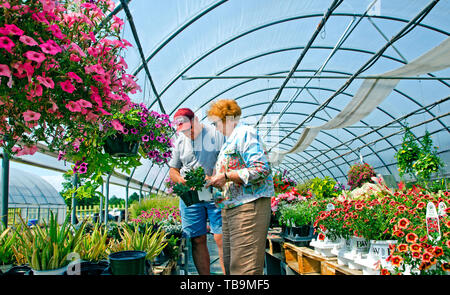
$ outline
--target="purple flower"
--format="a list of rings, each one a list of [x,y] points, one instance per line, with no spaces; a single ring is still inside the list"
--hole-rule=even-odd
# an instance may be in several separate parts
[[[150,132],[150,133],[149,137],[152,142],[155,138],[154,134],[152,133],[154,132]]]
[[[141,137],[142,141],[147,142],[149,141],[149,136],[147,135],[145,135]]]
[[[124,134],[128,134],[129,130],[127,128],[123,128],[122,133]]]
[[[132,134],[138,134],[138,130],[134,128],[132,128],[131,131]]]

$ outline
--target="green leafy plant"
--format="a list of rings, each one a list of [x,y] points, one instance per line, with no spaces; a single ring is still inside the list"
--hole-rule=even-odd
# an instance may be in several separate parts
[[[313,201],[308,200],[298,202],[286,204],[282,206],[279,210],[280,211],[279,218],[279,224],[287,226],[296,226],[298,227],[306,225],[312,224],[318,212],[318,207],[312,205]]]
[[[1,234],[0,235],[0,265],[4,265],[13,264],[16,260],[14,255],[13,246],[16,241],[16,232],[12,232],[10,227],[6,228],[0,225]]]
[[[153,226],[147,225],[144,228],[144,232],[141,232],[141,230],[138,226],[132,227],[128,226],[124,224],[120,228],[119,232],[121,237],[121,241],[119,242],[113,243],[110,249],[111,253],[120,251],[133,250],[140,251],[144,251],[147,253],[146,258],[148,260],[152,260],[161,253],[161,252],[168,243],[164,241],[165,239],[165,232],[159,229],[156,231],[153,230]]]
[[[372,177],[376,177],[375,172],[372,166],[371,166],[367,163],[355,163],[355,164],[351,166],[347,174],[348,178],[348,186],[349,184],[351,190],[353,190],[360,187],[365,183],[372,182]]]
[[[432,173],[436,173],[440,170],[438,169],[443,166],[442,160],[437,156],[436,147],[433,147],[433,143],[430,135],[428,131],[426,131],[424,137],[422,138],[421,145],[420,153],[417,160],[413,163],[412,168],[419,180],[423,181],[427,186]]]
[[[198,168],[188,171],[185,176],[186,184],[178,183],[173,186],[173,189],[175,193],[179,196],[181,196],[191,190],[194,191],[198,191],[202,190],[202,189],[206,183],[205,176],[206,176],[203,167],[198,167]]]
[[[51,213],[49,222],[44,224],[42,228],[39,225],[32,228],[27,227],[22,218],[21,221],[21,227],[18,231],[18,245],[14,246],[15,252],[23,254],[28,264],[36,271],[57,269],[65,266],[70,263],[69,254],[73,253],[80,242],[84,231],[85,222],[76,230],[68,223],[68,219],[61,225],[59,225],[55,216]]]
[[[76,247],[75,252],[79,253],[81,259],[86,260],[92,262],[98,262],[107,258],[107,251],[109,248],[108,236],[108,232],[101,225],[95,224],[92,231],[84,234],[80,242]]]
[[[323,199],[336,197],[340,194],[335,190],[336,182],[335,180],[328,176],[326,176],[326,177],[322,179],[317,177],[311,180],[311,184],[310,189],[317,199]]]
[[[413,174],[414,172],[413,165],[418,158],[419,158],[420,150],[419,146],[415,137],[407,126],[404,129],[405,132],[403,138],[401,147],[395,155],[397,161],[397,165],[399,173],[401,177],[406,174]]]

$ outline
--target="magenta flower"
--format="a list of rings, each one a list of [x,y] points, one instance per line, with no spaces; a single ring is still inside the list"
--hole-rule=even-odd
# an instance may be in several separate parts
[[[149,136],[147,135],[143,135],[141,138],[143,142],[148,142],[149,140]]]
[[[35,121],[40,119],[41,114],[30,110],[28,110],[22,114],[26,122],[31,121]]]
[[[73,101],[69,101],[71,102],[67,103],[65,107],[70,111],[73,112],[81,112],[81,108],[79,104]]]
[[[16,26],[17,25],[11,24],[5,24],[5,29],[8,33],[9,36],[9,34],[13,35],[22,36],[24,33],[25,32]]]
[[[46,77],[38,76],[36,78],[40,83],[42,85],[46,87],[46,88],[50,88],[53,89],[54,87],[54,82],[50,77]]]
[[[37,46],[38,44],[34,39],[28,36],[24,35],[22,35],[19,39],[20,41],[26,45],[31,46]]]
[[[72,72],[68,72],[67,75],[69,77],[79,83],[82,83],[83,81],[76,73]]]
[[[15,44],[10,38],[6,37],[0,37],[0,48],[2,48],[9,52],[10,53],[12,53],[12,49],[15,45]]]
[[[92,103],[89,102],[85,100],[81,99],[77,101],[77,104],[82,108],[92,108]]]
[[[32,51],[27,51],[24,55],[26,58],[32,61],[34,61],[38,63],[42,63],[45,59],[46,58],[44,54],[38,52]]]
[[[46,41],[48,42],[43,43],[40,45],[39,46],[42,50],[43,52],[48,54],[55,55],[58,53],[62,52],[62,49],[57,45],[55,41],[51,40]]]
[[[114,129],[120,131],[122,131],[123,133],[124,128],[122,124],[119,122],[120,121],[116,119],[116,120],[111,121],[111,123]]]
[[[67,81],[61,82],[59,83],[63,91],[70,93],[73,93],[75,89],[74,85],[72,84],[70,80],[65,80]]]
[[[8,66],[3,64],[0,64],[0,76],[12,77],[11,76],[11,72]]]

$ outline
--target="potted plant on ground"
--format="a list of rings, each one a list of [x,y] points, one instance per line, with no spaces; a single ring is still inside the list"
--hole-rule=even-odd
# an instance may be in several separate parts
[[[154,231],[152,226],[146,226],[142,229],[138,226],[131,227],[127,225],[122,225],[120,231],[121,241],[112,244],[109,256],[110,265],[112,273],[117,275],[124,274],[145,274],[146,261],[151,262],[164,248],[168,244],[164,242],[165,236],[165,232],[159,229]],[[148,268],[147,273],[151,273],[151,265],[146,267]]]
[[[11,227],[5,228],[0,224],[0,274],[5,273],[14,266],[13,265],[16,260],[14,255],[13,246],[16,241],[16,231],[12,232]]]
[[[86,232],[83,236],[75,250],[79,254],[82,261],[80,266],[81,270],[81,275],[99,275],[108,267],[107,254],[110,245],[110,241],[108,241],[108,233],[106,229],[98,224],[95,224],[91,232]]]
[[[68,219],[60,226],[57,221],[57,219],[52,213],[48,222],[42,226],[35,226],[29,229],[23,220],[21,226],[18,231],[18,241],[15,251],[23,254],[35,275],[62,275],[66,270],[68,265],[71,261],[71,255],[75,250],[82,237],[85,223],[83,222],[78,230],[74,230],[72,226],[68,223]]]

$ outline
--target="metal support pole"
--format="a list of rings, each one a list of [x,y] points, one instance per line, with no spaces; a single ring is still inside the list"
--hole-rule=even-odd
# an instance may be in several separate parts
[[[1,203],[0,210],[1,222],[4,224],[5,228],[8,226],[8,207],[9,185],[9,156],[8,152],[3,149],[2,170],[2,188],[0,202]]]
[[[108,219],[108,214],[109,190],[109,186],[110,178],[113,172],[110,172],[107,177],[106,184],[106,188],[105,205],[105,213],[104,218],[105,226],[107,225]]]
[[[135,172],[136,168],[135,166],[132,172],[127,181],[126,189],[125,204],[125,222],[128,222],[128,205],[129,189],[129,185],[132,178]]]
[[[100,199],[99,210],[98,221],[100,225],[103,221],[103,206],[104,190],[104,183],[102,183],[101,188],[101,194]]]
[[[78,187],[78,175],[76,172],[73,177],[73,187],[75,188],[75,192],[72,195],[72,203],[71,218],[71,222],[72,224],[76,224],[76,202],[76,191]]]

